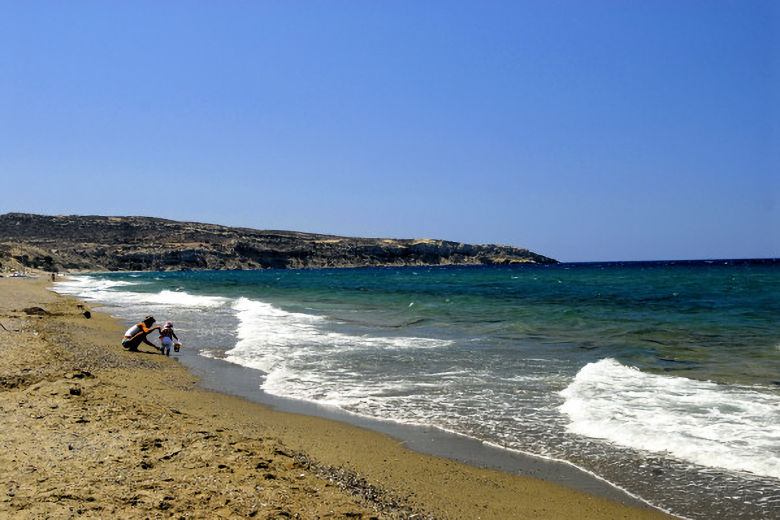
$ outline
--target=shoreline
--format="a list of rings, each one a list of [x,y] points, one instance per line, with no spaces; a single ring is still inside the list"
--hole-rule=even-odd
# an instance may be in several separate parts
[[[16,333],[0,329],[0,351],[4,352],[0,382],[0,412],[7,427],[0,437],[5,452],[0,457],[7,472],[0,477],[0,512],[13,512],[15,517],[100,518],[110,515],[126,518],[280,518],[284,517],[321,518],[674,518],[654,509],[632,507],[546,481],[478,467],[409,450],[410,443],[343,422],[275,410],[237,395],[204,389],[205,379],[195,370],[143,347],[147,354],[123,352],[118,340],[124,330],[116,319],[94,310],[89,321],[83,315],[85,303],[47,290],[48,280],[0,279],[0,323]]]
[[[388,436],[398,441],[411,450],[420,454],[442,457],[474,467],[488,469],[541,480],[604,498],[630,507],[660,509],[603,478],[569,462],[544,457],[487,443],[475,438],[429,426],[406,424],[363,416],[334,407],[268,394],[258,387],[263,372],[221,360],[197,355],[178,358],[179,362],[198,378],[198,385],[206,389],[243,398],[268,407],[272,410],[335,421]]]

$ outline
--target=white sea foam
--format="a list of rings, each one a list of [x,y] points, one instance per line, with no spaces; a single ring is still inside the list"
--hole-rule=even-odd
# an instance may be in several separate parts
[[[219,307],[231,301],[227,298],[215,296],[193,295],[183,291],[178,291],[164,290],[158,293],[148,294],[143,294],[143,296],[148,303],[167,306],[180,306],[202,308],[208,308]],[[140,293],[133,293],[136,295],[142,294]]]
[[[573,381],[561,394],[566,400],[560,408],[569,418],[568,430],[573,433],[606,440],[631,448],[669,454],[677,458],[705,466],[748,472],[780,479],[780,395],[754,387],[736,387],[672,376],[648,374],[621,364],[613,359],[604,359],[581,368]]]
[[[97,294],[115,287],[138,285],[138,283],[117,280],[105,279],[100,279],[89,276],[71,276],[63,280],[59,281],[54,284],[54,288],[61,293],[86,297],[91,294]]]
[[[442,347],[451,343],[445,340],[414,337],[397,337],[342,333],[331,330],[332,323],[319,316],[285,311],[270,304],[241,297],[232,304],[239,322],[236,346],[225,353],[227,361],[267,372],[262,388],[270,393],[344,407],[352,406],[367,394],[389,392],[394,389],[381,387],[381,382],[367,381],[356,371],[350,372],[338,359],[350,352],[368,353],[367,360],[372,352],[388,352]]]
[[[145,282],[131,282],[116,280],[95,278],[91,276],[75,276],[55,284],[54,288],[56,292],[75,296],[88,301],[95,301],[109,305],[139,305],[168,306],[198,308],[211,308],[225,305],[229,300],[223,297],[195,295],[182,291],[164,290],[152,293],[129,291],[127,287],[135,286],[140,287],[146,284]],[[111,289],[118,287],[126,288],[120,291]]]
[[[234,302],[233,308],[237,313],[239,322],[236,346],[226,353],[226,359],[231,362],[269,373],[286,361],[300,353],[295,347],[303,342],[310,341],[325,334],[314,324],[323,319],[313,315],[290,313],[277,308],[269,304],[242,297]]]

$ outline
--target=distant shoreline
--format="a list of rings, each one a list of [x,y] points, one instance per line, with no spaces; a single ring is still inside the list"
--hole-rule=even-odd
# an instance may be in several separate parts
[[[616,266],[620,265],[629,266],[639,266],[662,265],[666,266],[681,265],[780,265],[780,257],[778,258],[751,258],[729,259],[677,260],[647,260],[611,261],[593,261],[559,262],[555,264],[534,264],[490,265],[470,264],[448,265],[394,266],[374,266],[302,268],[306,269],[333,269],[346,270],[351,269],[416,268],[422,267],[431,268],[453,268],[512,267],[516,268],[552,265],[556,265],[560,267],[581,266]],[[21,276],[44,276],[54,274],[61,276],[74,275],[102,275],[156,272],[223,271],[242,271],[247,269],[187,269],[176,271],[153,271],[131,270],[98,271],[82,270],[54,273],[35,268],[30,268],[21,273],[14,270],[0,271],[0,277]]]
[[[236,269],[376,267],[446,265],[508,265],[532,263],[557,264],[557,260],[518,247],[490,244],[479,245],[423,238],[401,239],[346,237],[289,231],[259,230],[189,222],[180,222],[147,217],[55,216],[9,213],[0,216],[0,262],[3,270],[31,268],[55,272],[97,271],[231,270]]]

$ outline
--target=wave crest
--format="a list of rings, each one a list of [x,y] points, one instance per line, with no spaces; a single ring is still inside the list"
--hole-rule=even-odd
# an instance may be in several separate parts
[[[617,444],[640,450],[667,453],[677,458],[703,466],[716,467],[780,478],[780,398],[757,387],[736,387],[672,376],[648,374],[609,358],[584,366],[569,386],[560,393],[566,400],[559,410],[569,417],[568,432],[608,440]]]

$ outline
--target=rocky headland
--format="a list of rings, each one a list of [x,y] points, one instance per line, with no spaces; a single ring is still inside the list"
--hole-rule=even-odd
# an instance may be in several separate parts
[[[259,230],[190,222],[179,222],[151,217],[73,216],[50,216],[16,213],[0,214],[0,270],[7,272],[32,270],[53,271],[137,271],[360,267],[377,266],[464,265],[504,265],[526,263],[557,263],[555,260],[521,248],[498,245],[474,245],[442,240],[408,239],[354,238],[287,231]]]

